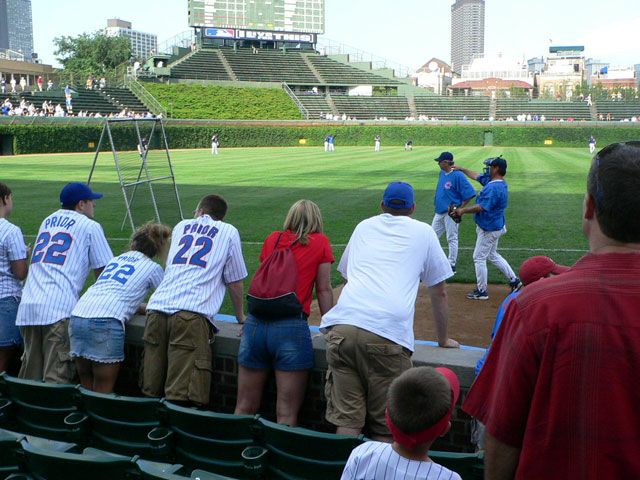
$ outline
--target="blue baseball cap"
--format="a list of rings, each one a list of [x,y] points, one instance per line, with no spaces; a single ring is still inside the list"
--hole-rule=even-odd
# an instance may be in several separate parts
[[[87,184],[79,182],[73,182],[67,184],[62,190],[60,194],[60,201],[63,206],[71,206],[75,205],[82,200],[93,199],[98,199],[103,197],[103,194],[93,192]]]
[[[404,209],[411,208],[414,203],[414,191],[411,185],[405,182],[397,181],[389,184],[385,190],[383,197],[383,204],[388,207],[398,209]],[[402,202],[401,204],[397,203],[390,204],[391,201]]]
[[[439,157],[434,160],[438,162],[445,161],[449,161],[453,162],[454,160],[454,155],[449,152],[442,152]]]

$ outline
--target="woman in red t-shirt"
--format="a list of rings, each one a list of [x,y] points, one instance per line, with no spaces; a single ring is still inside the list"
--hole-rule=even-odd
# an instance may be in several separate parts
[[[270,234],[264,242],[260,258],[261,263],[270,255],[277,246],[278,250],[291,246],[298,271],[296,295],[302,306],[302,315],[296,318],[262,319],[249,314],[244,325],[238,357],[238,390],[235,414],[256,414],[260,407],[262,392],[271,368],[275,370],[277,393],[276,415],[278,423],[296,426],[298,413],[304,399],[309,372],[313,364],[313,350],[310,332],[307,324],[314,285],[321,315],[333,307],[333,295],[330,281],[332,264],[334,259],[328,238],[323,233],[323,223],[320,210],[316,204],[308,200],[299,200],[289,210],[282,232],[277,231]]]

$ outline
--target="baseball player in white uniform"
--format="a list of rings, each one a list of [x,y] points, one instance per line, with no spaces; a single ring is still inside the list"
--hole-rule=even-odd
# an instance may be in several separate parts
[[[432,223],[432,227],[439,239],[445,231],[449,249],[448,258],[453,272],[455,275],[458,252],[458,237],[459,223],[456,223],[448,214],[449,205],[453,204],[460,207],[464,207],[476,194],[474,189],[463,173],[453,170],[454,158],[450,152],[442,152],[440,156],[435,159],[441,169],[434,199],[435,213]]]
[[[218,152],[219,142],[217,135],[214,134],[211,139],[212,152],[211,150],[212,155],[216,155],[220,152]]]
[[[94,221],[95,199],[102,198],[102,194],[92,192],[86,184],[76,182],[67,184],[62,190],[60,196],[62,208],[45,218],[40,227],[31,258],[30,272],[19,308],[16,323],[20,328],[25,347],[20,377],[54,383],[71,383],[74,375],[73,363],[70,358],[68,328],[69,318],[91,268],[98,278],[113,255],[100,224]]]
[[[379,152],[380,150],[381,138],[379,134],[375,136],[374,141],[375,141],[374,152]]]
[[[148,223],[137,229],[132,236],[128,251],[110,260],[95,284],[88,289],[73,309],[69,329],[71,356],[75,361],[81,383],[84,388],[102,393],[112,393],[121,363],[124,359],[125,323],[137,312],[145,314],[145,307],[142,303],[150,290],[158,287],[164,275],[164,269],[151,259],[157,255],[161,256],[165,253],[171,234],[171,229],[167,226],[155,223]]]
[[[6,220],[13,210],[13,201],[11,189],[5,184],[0,181],[0,372],[5,371],[16,350],[16,346],[22,344],[22,338],[15,322],[23,287],[22,282],[26,277],[28,272],[27,259],[29,253],[20,228]]]
[[[227,202],[219,195],[207,195],[198,204],[194,219],[183,221],[174,226],[164,279],[151,297],[147,306],[147,319],[144,336],[145,347],[143,363],[143,394],[152,397],[164,397],[168,400],[203,405],[208,404],[211,379],[211,344],[215,327],[213,320],[221,305],[228,287],[238,323],[244,323],[244,295],[243,280],[247,275],[241,247],[240,237],[236,228],[222,221],[227,212]]]

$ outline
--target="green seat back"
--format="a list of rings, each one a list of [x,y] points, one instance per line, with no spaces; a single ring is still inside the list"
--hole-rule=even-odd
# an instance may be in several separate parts
[[[214,474],[200,470],[194,470],[190,477],[180,475],[175,473],[182,468],[182,465],[172,465],[160,464],[143,460],[136,461],[142,480],[188,480],[192,479],[207,480],[234,480],[229,477],[225,477],[220,475]]]
[[[159,399],[131,397],[124,397],[113,394],[102,394],[80,388],[82,407],[83,411],[89,416],[90,430],[93,444],[98,448],[113,452],[131,456],[138,455],[144,458],[156,458],[156,453],[147,437],[148,433],[154,428],[160,425],[159,411],[161,404]]]
[[[253,443],[253,428],[256,423],[254,416],[225,414],[199,410],[178,406],[165,401],[165,405],[168,425],[174,433],[174,451],[177,461],[189,468],[199,468],[219,474],[234,477],[241,477],[244,472],[242,458],[242,450]]]
[[[436,451],[430,451],[429,456],[433,461],[459,474],[463,480],[482,480],[484,476],[483,467],[483,454],[460,453]]]
[[[33,445],[28,440],[22,440],[21,445],[24,453],[26,465],[29,473],[37,479],[56,480],[87,480],[111,480],[128,478],[130,472],[136,468],[130,457],[112,454],[95,450],[81,454],[62,452]]]
[[[268,459],[268,467],[271,478],[294,479],[325,479],[340,478],[343,469],[352,450],[365,441],[363,436],[349,436],[323,433],[297,427],[287,427],[260,418],[264,443],[269,452]]]
[[[29,436],[19,433],[6,430],[0,430],[0,472],[15,472],[19,471],[22,460],[22,448],[21,441],[25,440],[34,446],[60,452],[65,452],[77,450],[77,444],[62,442]]]
[[[5,371],[2,375],[7,394],[13,403],[13,410],[12,414],[16,430],[23,433],[55,440],[68,440],[79,441],[79,438],[74,435],[64,421],[66,416],[78,410],[79,397],[77,387],[73,385],[60,385],[11,377]]]

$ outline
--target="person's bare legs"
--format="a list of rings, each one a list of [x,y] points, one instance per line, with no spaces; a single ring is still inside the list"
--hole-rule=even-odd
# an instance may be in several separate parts
[[[238,388],[236,405],[234,414],[238,415],[243,414],[248,414],[252,415],[257,413],[260,407],[263,389],[268,377],[269,369],[257,369],[238,365]]]
[[[309,370],[301,370],[290,371],[278,370],[275,371],[277,390],[277,396],[276,409],[277,423],[281,424],[285,424],[293,427],[298,425],[298,413],[304,400],[308,382]]]
[[[115,385],[121,362],[113,363],[109,363],[91,362],[91,364],[93,375],[93,391],[101,393],[112,393]]]
[[[86,389],[93,390],[93,385],[94,381],[92,369],[92,362],[85,358],[76,356],[75,359],[76,368],[80,379],[81,386]]]

